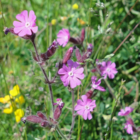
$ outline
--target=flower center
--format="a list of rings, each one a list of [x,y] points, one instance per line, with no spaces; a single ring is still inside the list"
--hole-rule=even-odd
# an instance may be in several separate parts
[[[95,89],[97,86],[98,85],[92,84],[92,87]]]
[[[62,102],[63,104],[62,100],[58,100],[60,101],[57,101],[57,104],[61,106]]]
[[[73,76],[73,72],[71,71],[67,74],[69,74],[69,76]]]
[[[68,36],[65,36],[64,39],[67,40],[68,40]]]
[[[87,106],[86,104],[85,109],[90,109],[88,105]]]
[[[27,29],[30,25],[30,23],[28,22],[27,23],[26,21],[25,26]]]
[[[111,71],[110,68],[107,68],[106,71],[109,72]]]

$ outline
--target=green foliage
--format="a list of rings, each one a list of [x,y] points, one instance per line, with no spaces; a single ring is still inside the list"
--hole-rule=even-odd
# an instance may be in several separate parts
[[[86,31],[86,37],[83,45],[84,47],[79,49],[86,49],[88,43],[92,43],[94,46],[94,51],[91,56],[87,61],[87,66],[85,66],[85,73],[86,77],[82,82],[82,86],[81,86],[75,90],[75,100],[87,92],[90,88],[89,82],[94,73],[91,73],[92,66],[89,63],[96,59],[108,59],[116,63],[118,73],[114,80],[108,80],[109,85],[113,88],[116,97],[121,85],[121,79],[125,80],[120,96],[118,104],[114,113],[113,120],[111,126],[111,130],[109,134],[111,140],[131,140],[132,136],[126,133],[124,129],[125,118],[121,117],[118,117],[118,113],[121,108],[132,104],[136,99],[139,105],[139,98],[135,95],[139,95],[140,63],[140,26],[133,32],[129,38],[125,41],[117,52],[113,55],[112,55],[115,50],[123,40],[140,20],[140,1],[135,5],[136,0],[124,0],[120,1],[116,0],[82,0],[78,1],[68,0],[15,0],[0,0],[0,30],[2,31],[4,27],[12,27],[16,15],[25,9],[30,10],[34,10],[37,17],[37,24],[39,28],[39,32],[37,33],[36,42],[39,53],[45,52],[56,36],[60,29],[64,28],[68,28],[72,36],[78,36],[82,28],[85,27]],[[20,85],[21,93],[25,98],[25,103],[23,107],[25,115],[33,114],[35,115],[37,111],[41,111],[47,115],[47,116],[52,115],[51,110],[51,104],[49,94],[49,88],[44,82],[43,76],[36,62],[33,60],[32,53],[34,53],[34,49],[30,41],[26,41],[18,37],[11,35],[10,33],[6,36],[4,32],[0,32],[0,45],[1,49],[0,54],[0,97],[3,97],[9,94],[9,90],[16,84]],[[94,119],[90,120],[84,121],[80,116],[76,117],[75,126],[72,135],[72,139],[83,140],[101,140],[105,139],[112,112],[113,104],[113,99],[105,83],[102,82],[102,86],[106,87],[106,92],[102,92],[96,91],[97,95],[93,98],[96,100],[97,106],[94,112],[92,114]],[[14,114],[5,114],[2,112],[3,108],[3,104],[0,103],[0,108],[1,112],[0,119],[0,140],[12,140],[16,139],[23,140],[57,140],[61,139],[57,132],[51,132],[35,124],[31,124],[16,123]],[[63,86],[58,76],[55,83],[52,87],[53,88],[54,100],[57,98],[61,98],[65,103],[62,114],[59,121],[59,125],[65,136],[69,132],[71,124],[71,94],[68,89]],[[62,47],[58,48],[56,52],[51,59],[47,61],[44,68],[49,78],[52,79],[57,71],[55,66],[58,61],[62,60],[65,52],[72,44],[68,43],[67,47],[63,48]],[[140,117],[140,110],[137,106],[132,115],[135,123],[138,127],[140,123],[139,115]],[[79,6],[79,10],[73,10],[72,5],[76,2]],[[51,19],[57,19],[56,25],[51,25]],[[129,9],[134,5],[133,9],[129,13]],[[38,90],[41,86],[44,90]],[[85,24],[81,24],[80,20]],[[9,74],[11,70],[13,73]]]

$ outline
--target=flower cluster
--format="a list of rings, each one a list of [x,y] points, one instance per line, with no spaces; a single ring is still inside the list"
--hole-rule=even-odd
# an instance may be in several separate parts
[[[20,108],[21,106],[25,101],[24,97],[21,95],[20,94],[20,89],[18,85],[15,85],[12,90],[9,91],[10,95],[6,95],[5,97],[1,97],[0,100],[1,103],[6,104],[5,108],[3,109],[3,113],[10,114],[14,112],[17,124],[19,122],[24,115],[24,111]]]
[[[58,32],[57,37],[48,48],[46,52],[39,54],[36,47],[35,42],[35,38],[38,28],[36,25],[36,17],[34,11],[31,10],[28,16],[28,12],[25,10],[15,17],[18,21],[13,21],[14,28],[7,28],[5,31],[6,35],[9,31],[10,32],[15,35],[17,35],[25,39],[30,39],[30,40],[34,46],[36,55],[33,55],[34,60],[38,63],[44,75],[46,84],[49,84],[53,114],[53,118],[46,116],[41,112],[39,112],[35,115],[31,115],[24,117],[24,113],[22,109],[20,109],[19,104],[21,105],[25,102],[24,98],[20,93],[20,89],[18,85],[14,86],[14,88],[10,91],[10,95],[5,96],[4,98],[0,98],[0,102],[9,104],[9,108],[6,108],[2,111],[5,113],[10,113],[14,112],[17,123],[22,119],[23,121],[27,121],[40,124],[42,127],[55,128],[58,122],[57,121],[60,117],[64,104],[61,98],[56,99],[57,103],[54,103],[53,98],[53,94],[51,88],[51,83],[55,83],[55,79],[58,75],[62,82],[65,87],[69,87],[72,93],[72,98],[73,106],[72,110],[73,116],[72,120],[75,119],[75,110],[77,114],[82,116],[84,120],[92,120],[92,114],[91,114],[96,106],[96,101],[91,99],[93,96],[94,90],[98,90],[103,92],[106,91],[104,87],[101,86],[101,79],[109,77],[110,79],[114,79],[115,75],[117,72],[115,63],[113,63],[110,61],[104,61],[100,64],[98,63],[96,68],[94,72],[98,72],[102,77],[99,80],[95,75],[91,77],[91,83],[90,89],[86,94],[81,96],[82,99],[77,100],[77,104],[74,108],[74,90],[77,86],[81,85],[81,81],[85,78],[84,72],[84,68],[87,62],[91,60],[90,58],[92,53],[94,49],[93,45],[89,43],[86,49],[82,49],[82,53],[79,47],[81,44],[82,48],[84,45],[85,33],[85,29],[83,28],[79,37],[72,37],[68,29],[63,29]],[[73,44],[73,46],[69,47],[64,55],[63,60],[59,62],[58,70],[56,76],[54,80],[50,81],[42,65],[45,65],[45,62],[53,56],[59,46],[65,47],[68,43],[68,42]],[[132,121],[129,119],[125,125],[125,129],[132,134],[133,132],[132,125]],[[134,109],[128,108],[124,110],[120,110],[122,111],[118,114],[121,116],[125,116],[129,114]],[[83,20],[77,19],[81,25],[87,24]],[[75,10],[78,10],[78,5],[75,4],[71,7]],[[56,25],[57,20],[53,19],[51,22],[51,25]],[[72,59],[74,52],[76,56],[75,59],[77,59],[75,63]],[[71,131],[74,124],[72,123]],[[94,65],[91,63],[92,67]]]

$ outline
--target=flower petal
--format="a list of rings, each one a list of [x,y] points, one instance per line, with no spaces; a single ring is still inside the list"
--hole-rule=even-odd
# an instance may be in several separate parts
[[[87,102],[87,96],[86,95],[82,95],[81,97],[84,103],[86,104]]]

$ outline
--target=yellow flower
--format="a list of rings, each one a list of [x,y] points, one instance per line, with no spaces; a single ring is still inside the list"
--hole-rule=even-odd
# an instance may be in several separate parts
[[[52,25],[56,25],[56,21],[57,23],[56,19],[52,19],[51,23]]]
[[[24,97],[21,95],[20,97],[15,99],[16,102],[20,104],[23,104],[25,101]]]
[[[87,23],[81,19],[77,18],[77,20],[81,25],[85,25]]]
[[[10,96],[8,95],[4,96],[6,97],[1,97],[0,100],[0,102],[4,104],[9,102],[10,100]]]
[[[24,111],[22,109],[18,109],[13,113],[15,114],[16,122],[18,123],[24,115]]]
[[[72,7],[72,9],[77,10],[78,8],[78,4],[76,2]]]
[[[17,85],[16,84],[12,90],[10,90],[10,94],[13,96],[17,96],[20,92],[19,86]]]
[[[11,69],[9,72],[9,74],[13,74],[14,73]]]
[[[10,108],[5,108],[3,111],[3,113],[10,114],[13,112],[13,108],[10,104]]]

